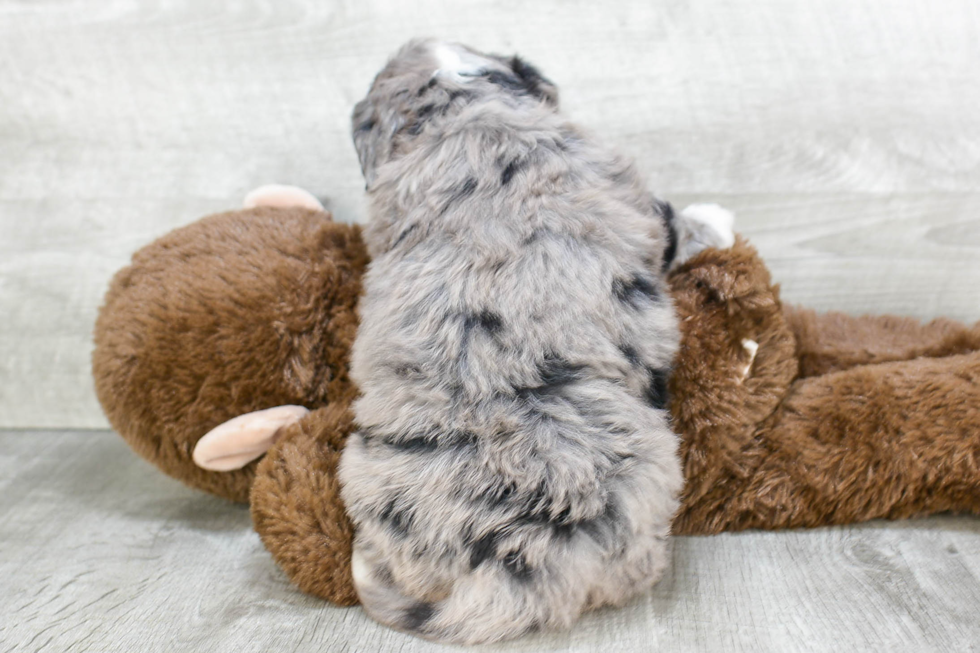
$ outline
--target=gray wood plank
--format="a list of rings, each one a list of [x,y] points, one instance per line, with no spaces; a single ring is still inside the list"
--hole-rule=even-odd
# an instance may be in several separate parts
[[[718,199],[739,209],[742,230],[758,243],[790,300],[823,309],[980,319],[980,266],[975,264],[980,228],[980,74],[980,9],[974,0],[947,0],[939,12],[929,0],[891,1],[886,12],[869,0],[788,3],[775,0],[671,0],[623,3],[479,1],[451,7],[441,2],[251,0],[240,3],[116,0],[93,3],[0,1],[0,315],[0,427],[105,427],[87,376],[91,324],[108,279],[138,245],[207,213],[235,206],[248,188],[270,181],[294,182],[330,199],[340,220],[363,220],[362,184],[348,134],[348,113],[388,54],[410,35],[434,34],[501,51],[521,51],[560,84],[568,113],[638,160],[656,190],[677,201]]]
[[[192,650],[237,653],[252,651],[390,651],[469,650],[431,645],[373,624],[358,608],[337,608],[293,590],[251,529],[247,509],[189,490],[153,470],[109,432],[0,432],[0,526],[0,651],[115,652]],[[941,517],[903,522],[877,522],[858,527],[676,539],[672,567],[661,584],[626,607],[590,613],[569,632],[542,634],[483,650],[525,652],[752,651],[971,651],[980,644],[980,520],[964,517]]]

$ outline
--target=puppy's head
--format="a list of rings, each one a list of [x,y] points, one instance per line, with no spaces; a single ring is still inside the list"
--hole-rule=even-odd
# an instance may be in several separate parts
[[[392,157],[397,139],[416,137],[430,122],[446,118],[467,104],[492,99],[498,99],[515,108],[524,105],[546,106],[556,111],[558,107],[558,91],[555,85],[517,56],[507,57],[485,54],[463,45],[428,39],[411,41],[401,48],[375,78],[367,96],[356,105],[352,117],[353,139],[368,188],[372,185],[377,168]]]

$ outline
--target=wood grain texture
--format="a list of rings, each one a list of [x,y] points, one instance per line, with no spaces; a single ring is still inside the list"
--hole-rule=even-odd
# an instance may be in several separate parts
[[[980,5],[974,0],[895,0],[885,8],[876,0],[672,0],[599,3],[580,0],[504,1],[268,0],[104,0],[100,2],[0,0],[0,314],[0,427],[105,427],[89,381],[90,330],[108,279],[140,244],[205,214],[234,207],[248,189],[269,181],[299,184],[328,199],[340,220],[363,219],[362,183],[348,132],[349,112],[389,53],[411,35],[433,34],[494,50],[522,52],[560,84],[567,113],[637,159],[656,190],[672,200],[719,200],[738,209],[741,229],[759,244],[789,300],[823,309],[980,319],[980,111]]]
[[[341,609],[296,592],[273,563],[250,526],[247,509],[190,490],[166,478],[135,457],[114,434],[107,432],[0,432],[0,560],[0,651],[39,652],[272,651],[384,651],[477,650],[432,645],[373,624],[359,608]],[[527,652],[751,651],[980,651],[980,520],[944,516],[932,519],[800,532],[758,533],[676,539],[671,570],[659,585],[623,609],[590,613],[570,632],[537,636],[481,650]]]

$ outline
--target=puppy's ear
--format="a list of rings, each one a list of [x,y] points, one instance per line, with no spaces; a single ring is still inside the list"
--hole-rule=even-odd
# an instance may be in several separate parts
[[[352,116],[352,130],[353,140],[360,164],[362,173],[367,187],[371,187],[376,175],[376,169],[379,163],[379,148],[381,144],[379,136],[380,125],[378,125],[373,105],[368,99],[364,99],[355,106]]]
[[[538,69],[517,56],[512,56],[508,63],[513,72],[521,81],[527,93],[544,101],[557,109],[559,105],[559,93],[556,85],[540,73]]]

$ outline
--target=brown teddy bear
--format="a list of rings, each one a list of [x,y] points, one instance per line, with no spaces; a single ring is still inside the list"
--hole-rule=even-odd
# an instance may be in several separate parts
[[[173,232],[140,250],[113,280],[96,324],[93,368],[98,396],[112,425],[139,454],[186,484],[234,501],[250,503],[255,528],[277,562],[302,590],[343,605],[357,602],[350,574],[351,528],[339,496],[336,467],[353,419],[348,406],[357,393],[348,376],[348,355],[357,327],[357,298],[368,257],[357,226],[335,223],[312,196],[287,188],[267,188],[247,198],[247,209],[210,216]],[[757,252],[740,237],[732,248],[705,250],[670,273],[670,284],[682,326],[682,344],[669,385],[675,429],[681,436],[686,485],[673,531],[677,534],[706,534],[750,528],[808,527],[952,511],[980,513],[980,329],[941,319],[924,325],[908,318],[823,315],[784,306]]]

